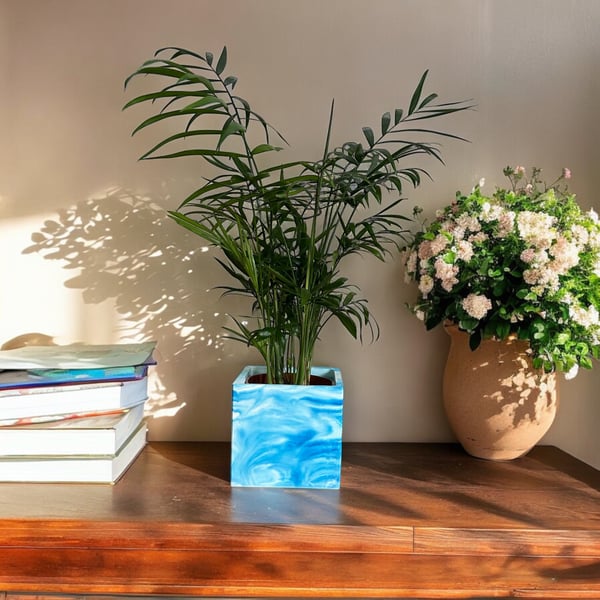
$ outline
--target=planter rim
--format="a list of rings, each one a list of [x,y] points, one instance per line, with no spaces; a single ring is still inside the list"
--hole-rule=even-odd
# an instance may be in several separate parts
[[[266,373],[266,367],[258,365],[248,365],[243,368],[233,382],[233,386],[252,386],[263,385],[276,386],[287,389],[295,387],[309,387],[305,386],[289,384],[247,383],[248,377],[255,375]],[[323,387],[334,388],[343,386],[342,374],[340,369],[335,367],[313,366],[310,374],[332,380],[332,385],[324,386],[318,386],[311,385],[310,387]]]

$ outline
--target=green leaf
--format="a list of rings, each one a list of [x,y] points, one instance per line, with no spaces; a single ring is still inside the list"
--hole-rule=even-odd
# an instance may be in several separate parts
[[[281,151],[282,149],[281,147],[277,147],[273,146],[270,144],[263,143],[258,145],[252,149],[251,153],[253,156],[259,154],[272,151]]]
[[[210,243],[218,244],[219,240],[217,235],[216,237],[211,227],[205,225],[196,221],[185,215],[176,211],[168,211],[168,215],[176,222],[182,226]]]
[[[189,115],[195,115],[198,113],[194,110],[176,110],[157,114],[145,120],[136,127],[132,132],[132,136],[141,130],[151,125],[160,121],[174,117],[177,117]]]
[[[438,97],[438,95],[434,93],[432,93],[423,100],[419,106],[419,109],[423,109],[425,106],[429,104]]]
[[[496,336],[500,339],[506,339],[510,333],[511,326],[508,321],[501,320],[496,323],[495,332]]]
[[[153,102],[162,99],[172,98],[175,99],[181,98],[183,99],[193,97],[207,97],[207,95],[217,101],[222,102],[221,100],[214,96],[209,92],[204,90],[196,91],[192,91],[162,90],[164,91],[145,94],[141,95],[132,99],[124,105],[123,109],[129,108],[131,106],[148,101]]]
[[[465,331],[472,332],[476,329],[478,324],[478,320],[470,317],[466,318],[460,319],[459,324],[459,328]]]
[[[475,330],[469,337],[469,346],[472,352],[478,348],[482,341],[481,334],[480,330]]]
[[[205,156],[209,157],[216,156],[225,157],[233,159],[238,158],[236,157],[246,158],[247,155],[233,152],[209,149],[189,149],[167,154],[155,156],[148,156],[144,157],[144,160],[151,160],[177,158],[193,156]]]
[[[428,69],[423,74],[411,98],[408,113],[410,114],[414,113],[417,108],[419,104],[423,88],[428,74]]]
[[[386,134],[388,132],[391,122],[391,116],[389,112],[386,112],[382,115],[381,120],[381,132],[382,136]]]
[[[223,82],[225,86],[231,88],[229,89],[233,89],[237,83],[238,79],[234,76],[228,76]]]
[[[333,311],[335,316],[349,333],[352,337],[356,339],[358,334],[358,330],[356,324],[352,318],[351,318],[343,312],[339,311]]]
[[[125,80],[125,86],[126,88],[132,78],[140,74],[151,74],[174,78],[179,80],[183,71],[171,68],[155,66],[142,66]]]
[[[369,127],[363,127],[362,130],[365,137],[369,146],[369,147],[373,147],[375,144],[375,140],[373,130]]]
[[[232,157],[232,159],[237,167],[239,172],[248,180],[252,175],[252,169],[245,163],[246,157],[242,155],[237,155]]]
[[[226,102],[217,96],[209,95],[195,101],[190,104],[185,106],[182,110],[188,110],[197,109],[202,107],[213,106],[218,106],[225,107],[227,106]],[[223,112],[201,111],[202,114],[210,114],[208,113],[217,114],[228,114]]]
[[[228,48],[224,47],[219,58],[216,66],[215,71],[218,75],[221,75],[225,69],[227,62],[227,49]]]
[[[502,279],[495,283],[492,289],[492,292],[495,297],[501,297],[503,294],[507,286],[505,281],[506,280]]]
[[[215,136],[220,135],[221,131],[219,130],[193,130],[189,131],[186,131],[175,134],[166,138],[154,146],[140,157],[140,161],[148,158],[152,155],[159,149],[172,142],[181,139],[185,139],[197,136]]]
[[[394,116],[394,124],[397,125],[402,121],[403,115],[403,110],[401,109],[395,109]]]
[[[236,121],[235,121],[233,117],[230,117],[222,128],[218,143],[217,144],[217,149],[220,149],[226,138],[232,135],[238,135],[246,131],[245,127]]]

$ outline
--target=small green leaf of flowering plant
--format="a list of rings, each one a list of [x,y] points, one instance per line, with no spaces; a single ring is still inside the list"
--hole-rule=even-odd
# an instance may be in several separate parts
[[[424,221],[405,247],[405,268],[407,279],[417,284],[417,297],[410,307],[429,329],[446,320],[455,323],[470,335],[470,345],[474,350],[485,337],[503,339],[512,334],[529,342],[535,366],[547,371],[560,370],[573,377],[578,367],[591,368],[592,360],[600,357],[600,222],[595,210],[583,211],[566,185],[572,174],[568,168],[549,184],[542,179],[540,168],[528,170],[519,166],[503,169],[510,182],[508,188],[497,188],[489,195],[484,195],[481,183],[465,196],[459,192],[453,202],[440,210],[432,222]]]

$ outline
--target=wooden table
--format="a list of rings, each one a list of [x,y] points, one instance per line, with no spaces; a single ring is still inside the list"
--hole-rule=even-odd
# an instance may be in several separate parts
[[[491,463],[469,457],[457,446],[450,444],[345,444],[343,482],[341,491],[324,491],[230,488],[228,481],[228,444],[153,443],[145,450],[117,485],[0,484],[0,599],[17,600],[27,593],[35,595],[160,595],[253,597],[418,597],[422,598],[515,597],[556,599],[600,597],[600,473],[553,447],[537,447],[526,457],[510,463]]]

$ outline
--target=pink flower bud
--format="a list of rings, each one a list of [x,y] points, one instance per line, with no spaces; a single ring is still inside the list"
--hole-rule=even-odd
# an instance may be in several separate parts
[[[562,175],[564,179],[570,179],[571,177],[571,173],[570,169],[566,168],[563,168],[563,170]]]

